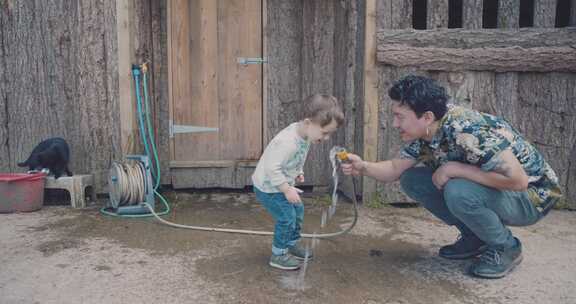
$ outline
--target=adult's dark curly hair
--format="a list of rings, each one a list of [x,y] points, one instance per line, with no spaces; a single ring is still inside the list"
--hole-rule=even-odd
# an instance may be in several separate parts
[[[409,75],[395,82],[393,86],[389,89],[388,94],[391,99],[399,102],[403,105],[405,105],[415,112],[417,117],[420,118],[425,112],[430,111],[435,115],[435,119],[438,120],[442,118],[447,111],[447,104],[449,97],[446,92],[445,88],[439,85],[432,79],[423,76]]]

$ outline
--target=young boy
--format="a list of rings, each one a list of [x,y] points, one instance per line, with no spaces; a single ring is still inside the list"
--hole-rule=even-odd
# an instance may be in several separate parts
[[[286,270],[294,270],[299,268],[302,260],[306,257],[306,250],[299,244],[301,227],[303,222],[304,208],[299,193],[302,191],[294,187],[295,182],[304,182],[303,168],[310,145],[320,143],[329,139],[330,135],[344,122],[344,116],[336,98],[332,96],[316,94],[304,99],[304,105],[303,118],[299,121],[291,124],[276,135],[266,148],[259,161],[252,178],[257,199],[264,205],[275,221],[275,227],[271,257],[269,263],[273,267]],[[308,259],[312,257],[312,253],[308,253]]]

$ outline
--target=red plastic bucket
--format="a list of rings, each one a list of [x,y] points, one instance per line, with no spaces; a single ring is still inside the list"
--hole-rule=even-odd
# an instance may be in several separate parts
[[[4,174],[0,173],[0,213],[21,212],[25,212],[34,211],[40,209],[43,205],[44,198],[45,174],[41,173],[28,174],[24,173],[18,173]]]

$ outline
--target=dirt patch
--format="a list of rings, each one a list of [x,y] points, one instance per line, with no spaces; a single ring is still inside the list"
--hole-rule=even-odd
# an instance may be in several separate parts
[[[99,265],[95,267],[94,266],[94,270],[99,271],[108,271],[112,270],[112,268],[108,266],[104,265]]]
[[[78,248],[84,244],[83,242],[76,239],[63,239],[59,240],[45,242],[37,246],[36,249],[42,253],[46,257],[53,255],[61,251],[73,248]]]
[[[236,299],[251,299],[250,303],[270,303],[271,295],[279,303],[369,303],[387,303],[394,301],[401,303],[447,303],[455,299],[469,299],[473,301],[478,299],[461,286],[448,280],[430,283],[427,278],[417,273],[404,273],[402,270],[409,265],[422,261],[427,254],[420,246],[400,241],[391,241],[387,239],[348,235],[330,240],[323,240],[317,245],[314,260],[309,263],[305,276],[302,281],[299,271],[291,272],[280,271],[269,267],[267,263],[270,255],[270,244],[259,239],[243,239],[234,250],[218,258],[206,258],[198,261],[198,272],[210,282],[218,282],[230,287]]]
[[[306,274],[276,270],[268,266],[271,243],[270,237],[192,231],[167,227],[152,219],[123,219],[101,215],[96,207],[80,210],[51,206],[33,214],[8,216],[0,225],[0,260],[7,267],[0,268],[0,302],[5,303],[127,303],[138,302],[205,303],[422,303],[430,304],[451,303],[549,303],[576,303],[576,294],[571,287],[576,278],[566,265],[575,265],[576,235],[573,230],[574,213],[553,214],[553,220],[515,231],[526,245],[525,262],[504,280],[489,281],[472,278],[465,273],[471,261],[450,261],[436,257],[439,246],[452,242],[456,236],[455,231],[435,220],[422,208],[401,208],[361,209],[358,225],[351,234],[318,242],[314,259],[307,266]],[[169,194],[174,212],[164,218],[177,223],[204,226],[258,230],[273,230],[273,222],[251,193],[178,193]],[[305,232],[332,232],[347,226],[351,222],[352,210],[349,204],[340,204],[334,218],[325,229],[320,229],[320,219],[324,206],[322,197],[307,197],[306,201],[319,202],[306,205]],[[67,286],[66,296],[53,286]]]

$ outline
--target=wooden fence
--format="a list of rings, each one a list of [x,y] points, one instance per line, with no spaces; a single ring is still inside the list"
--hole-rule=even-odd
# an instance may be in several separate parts
[[[377,79],[366,79],[379,84],[372,90],[378,93],[379,119],[364,131],[373,133],[372,137],[378,138],[378,158],[385,159],[395,155],[401,144],[391,125],[387,90],[395,80],[409,73],[426,75],[436,79],[447,88],[454,102],[504,117],[523,133],[544,155],[558,173],[565,193],[566,203],[576,209],[576,103],[576,29],[570,26],[576,25],[576,1],[535,0],[531,1],[510,0],[488,1],[473,0],[467,1],[432,0],[424,1],[380,0],[374,4],[377,26],[374,45],[376,56],[372,65],[378,75]],[[389,201],[406,200],[395,185],[373,185],[384,199]],[[372,189],[365,189],[365,193],[370,193]]]

